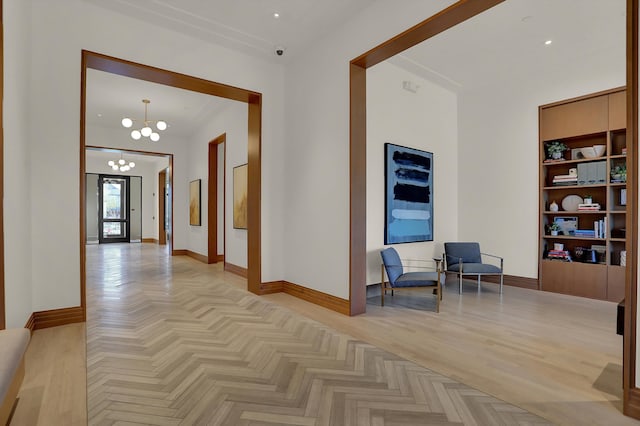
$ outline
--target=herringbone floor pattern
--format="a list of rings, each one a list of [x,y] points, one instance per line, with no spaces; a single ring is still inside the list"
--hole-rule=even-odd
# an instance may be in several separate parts
[[[237,288],[242,280],[221,270],[219,265],[205,265],[186,257],[170,257],[157,246],[146,244],[87,246],[87,293],[88,299],[87,344],[88,414],[90,425],[193,425],[197,424],[230,425],[548,425],[544,419],[366,343],[352,338]]]

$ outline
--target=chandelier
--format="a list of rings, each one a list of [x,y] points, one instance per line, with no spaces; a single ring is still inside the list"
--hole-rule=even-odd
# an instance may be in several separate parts
[[[147,99],[143,99],[144,106],[145,110],[144,115],[144,120],[142,121],[143,127],[139,130],[135,129],[131,131],[131,136],[134,140],[138,140],[142,137],[147,137],[155,142],[161,138],[158,133],[153,131],[151,125],[155,124],[156,129],[163,132],[167,127],[167,122],[160,120],[157,121],[148,119],[147,112],[148,105],[151,101]],[[125,117],[121,122],[124,128],[131,128],[135,121],[141,121]]]
[[[107,164],[115,171],[126,172],[130,170],[135,167],[135,163],[132,161],[127,163],[123,158],[123,156],[121,153],[121,157],[118,161],[110,160]]]

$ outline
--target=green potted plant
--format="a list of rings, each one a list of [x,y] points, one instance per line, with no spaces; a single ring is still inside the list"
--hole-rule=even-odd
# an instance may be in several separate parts
[[[549,225],[549,230],[551,235],[553,236],[557,236],[560,230],[561,229],[559,224],[556,222],[554,222]]]
[[[547,144],[547,151],[549,158],[554,159],[562,159],[564,151],[568,149],[567,145],[560,141],[552,141]]]
[[[593,202],[593,200],[592,195],[588,194],[585,194],[583,198],[583,203],[586,204],[592,204]]]
[[[626,164],[620,164],[622,165],[617,165],[612,167],[611,172],[611,182],[626,182],[627,178],[627,171]]]

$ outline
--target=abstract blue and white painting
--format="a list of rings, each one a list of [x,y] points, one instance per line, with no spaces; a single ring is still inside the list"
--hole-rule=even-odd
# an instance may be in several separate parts
[[[433,196],[432,192],[433,180],[433,154],[426,151],[385,143],[385,197],[386,201],[385,216],[385,233],[384,244],[389,244],[426,241],[433,241]]]

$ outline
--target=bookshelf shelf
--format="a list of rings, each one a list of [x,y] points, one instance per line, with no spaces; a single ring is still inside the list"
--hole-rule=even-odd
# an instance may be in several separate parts
[[[601,188],[605,188],[608,186],[605,184],[594,184],[590,185],[564,185],[550,186],[546,186],[542,189],[547,190],[573,190],[580,189]],[[624,187],[624,184],[620,185]]]
[[[555,236],[549,235],[545,235],[542,237],[548,240],[577,240],[598,241],[603,242],[607,240],[604,238],[599,238],[583,236],[575,236],[561,235]]]
[[[620,273],[621,254],[626,250],[625,228],[626,217],[626,182],[612,182],[612,170],[616,169],[616,179],[620,179],[619,167],[627,164],[626,147],[626,129],[621,128],[626,121],[626,92],[624,87],[610,90],[539,107],[540,206],[539,211],[539,267],[540,289],[554,292],[619,302],[620,296],[624,294],[624,274]],[[592,197],[592,202],[600,205],[601,210],[552,211],[548,208],[554,202],[561,207],[563,199],[570,196],[584,198]],[[558,220],[562,226],[570,225],[569,231],[576,229],[581,235],[550,235],[549,226]],[[562,159],[550,160],[548,148],[552,142],[560,142],[566,146]],[[583,151],[596,145],[604,145],[605,151],[600,157],[584,158]],[[597,235],[602,238],[591,237],[588,233]]]

